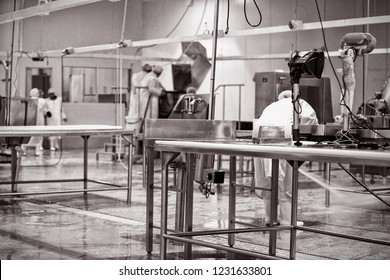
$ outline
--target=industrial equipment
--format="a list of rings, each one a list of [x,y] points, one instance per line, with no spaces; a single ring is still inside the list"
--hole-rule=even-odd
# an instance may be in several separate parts
[[[375,92],[373,98],[369,99],[365,105],[366,107],[365,113],[363,116],[363,112],[358,112],[361,113],[360,117],[364,119],[364,121],[368,123],[369,127],[376,129],[386,129],[390,128],[390,83],[390,76],[384,83],[381,89]]]
[[[295,52],[292,57],[292,58],[288,64],[290,71],[291,82],[293,86],[292,91],[292,97],[294,109],[294,113],[292,134],[294,143],[297,147],[301,145],[299,137],[299,113],[300,109],[299,100],[299,83],[302,76],[305,75],[309,77],[315,77],[320,79],[322,75],[324,64],[324,53],[321,51],[313,51],[315,50],[307,52]]]
[[[350,113],[353,103],[356,81],[354,71],[354,62],[357,56],[361,56],[370,53],[374,49],[376,45],[376,38],[369,33],[348,33],[342,38],[341,43],[341,55],[343,63],[343,74],[344,92],[342,93],[341,102],[342,106],[341,110],[343,126],[343,131],[349,131],[349,121]]]
[[[209,96],[202,94],[185,94],[180,96],[173,109],[168,119],[207,119],[208,111],[208,102]]]
[[[209,95],[188,93],[190,94],[185,94],[180,97],[173,109],[169,119],[196,120],[206,120],[208,116],[208,104]],[[218,170],[214,170],[214,161],[215,163],[214,155],[203,154],[196,157],[195,170],[196,168],[194,180],[199,184],[199,191],[207,197],[211,194],[215,194],[211,189],[211,184],[219,184],[223,183],[224,171]],[[208,174],[218,174],[218,177],[213,176],[208,179]],[[216,182],[214,178],[223,178],[217,180]]]
[[[341,48],[345,53],[349,51],[351,49],[355,52],[355,56],[358,55],[362,55],[367,54],[371,52],[375,49],[376,45],[376,38],[372,35],[369,33],[346,33],[348,34],[344,35],[341,41]]]
[[[265,145],[270,144],[275,145],[289,145],[291,141],[291,139],[290,138],[286,138],[285,134],[285,130],[283,126],[261,126],[257,128],[255,126],[252,133],[252,141],[253,143]]]
[[[320,124],[333,123],[333,111],[332,102],[331,83],[329,77],[323,77],[319,79],[311,77],[306,78],[301,78],[299,86],[300,97],[309,103],[317,113],[317,117]],[[255,83],[255,111],[254,118],[257,119],[261,114],[265,107],[266,107],[273,102],[277,101],[279,93],[285,90],[291,90],[291,85],[288,72],[255,72],[253,79]]]
[[[146,170],[145,187],[147,191],[147,204],[146,231],[148,238],[146,242],[147,251],[150,252],[153,245],[152,235],[153,227],[154,164],[155,148],[155,142],[158,140],[179,140],[216,141],[233,141],[236,137],[236,123],[232,121],[211,120],[203,119],[175,119],[145,119],[144,143]],[[184,193],[189,182],[185,179],[189,171],[195,175],[191,179],[191,184],[195,181],[200,184],[200,191],[206,196],[214,192],[209,188],[211,182],[220,183],[222,174],[217,171],[213,171],[214,154],[202,154],[197,157],[195,165],[187,166],[188,157],[179,153],[173,153],[168,160],[163,157],[162,160],[164,166],[174,167],[176,177],[176,185],[174,189],[177,191],[176,198],[176,221],[175,230],[182,230],[184,221],[185,203],[186,196]]]
[[[35,125],[37,116],[37,99],[25,98],[20,98],[16,97],[8,98],[0,97],[0,126],[20,126]],[[5,139],[0,139],[0,143],[10,145],[19,145],[23,143],[28,143],[29,137],[22,138],[18,137],[13,138],[9,137]],[[9,107],[6,106],[8,102]],[[9,115],[7,115],[9,111]]]

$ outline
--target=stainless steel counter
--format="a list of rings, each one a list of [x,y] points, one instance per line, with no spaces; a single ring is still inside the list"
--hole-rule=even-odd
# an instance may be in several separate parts
[[[186,153],[186,168],[187,172],[185,180],[187,184],[186,188],[185,219],[186,223],[182,232],[168,233],[168,165],[163,166],[160,238],[160,259],[166,259],[167,253],[168,240],[184,242],[184,255],[186,259],[190,259],[192,254],[192,245],[198,245],[223,250],[229,252],[245,254],[250,256],[267,259],[278,259],[275,254],[276,242],[275,232],[281,230],[290,230],[290,254],[289,259],[295,259],[296,252],[297,230],[307,231],[319,234],[335,236],[342,238],[390,246],[389,241],[373,239],[311,228],[297,225],[298,191],[298,170],[300,161],[312,161],[346,163],[353,163],[357,162],[379,166],[390,166],[390,151],[372,151],[364,150],[327,148],[284,146],[268,146],[253,144],[248,141],[171,141],[157,140],[154,149],[163,152],[163,161],[168,162],[170,158],[179,153]],[[192,220],[193,186],[195,154],[203,154],[221,154],[230,156],[229,191],[229,205],[228,230],[212,230],[197,232],[192,231]],[[236,229],[235,225],[236,169],[236,156],[244,156],[272,158],[271,197],[271,227],[244,228]],[[278,175],[279,159],[288,159],[293,166],[291,224],[287,226],[275,226],[276,221],[278,190]],[[234,247],[234,237],[236,233],[250,231],[270,231],[269,255],[248,251]],[[202,235],[212,235],[215,234],[229,234],[227,246],[219,245],[193,238]]]
[[[322,146],[317,148],[313,147],[277,146],[266,146],[254,144],[247,142],[222,142],[182,141],[161,141],[155,141],[155,149],[161,151],[216,154],[230,155],[239,156],[237,155],[256,157],[304,161],[334,162],[341,163],[354,163],[359,162],[367,165],[382,166],[390,166],[390,151],[375,151],[351,149],[329,148],[325,148]]]
[[[131,178],[132,170],[132,154],[133,130],[124,130],[121,126],[98,125],[64,125],[62,126],[14,126],[0,127],[0,138],[12,138],[38,136],[81,136],[84,141],[83,150],[84,154],[84,163],[83,178],[77,179],[78,178],[72,179],[68,178],[64,179],[50,180],[22,181],[17,181],[20,158],[20,148],[17,143],[10,145],[11,153],[11,182],[0,182],[0,184],[11,184],[12,192],[0,194],[0,196],[14,196],[40,194],[61,193],[67,193],[99,191],[118,190],[127,190],[127,202],[130,203],[131,199],[131,194],[132,182]],[[112,183],[93,180],[88,178],[88,138],[95,135],[120,135],[125,141],[129,143],[128,158],[128,171],[127,175],[128,179],[127,186],[123,187]],[[38,193],[28,192],[21,193],[17,191],[17,184],[42,183],[47,183],[49,182],[83,182],[84,186],[83,190],[76,190],[49,192],[42,192]],[[96,183],[116,187],[114,188],[87,189],[88,182]]]

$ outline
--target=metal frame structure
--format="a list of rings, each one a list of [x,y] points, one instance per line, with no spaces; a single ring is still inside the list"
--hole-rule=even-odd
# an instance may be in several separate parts
[[[11,181],[5,182],[0,182],[0,185],[4,185],[11,184],[12,193],[1,193],[0,197],[31,195],[53,194],[76,193],[82,192],[85,194],[88,192],[94,192],[120,190],[127,190],[127,203],[131,204],[132,176],[132,168],[133,164],[132,159],[133,130],[125,130],[118,126],[100,125],[64,125],[62,126],[16,126],[0,127],[0,138],[6,138],[11,139],[35,136],[49,137],[50,136],[79,136],[83,138],[83,178],[47,180],[33,180],[17,181],[17,175],[18,165],[20,154],[20,148],[18,144],[13,144],[9,145],[11,152]],[[88,141],[90,136],[96,136],[99,135],[119,135],[129,144],[128,155],[128,162],[127,185],[126,187],[107,182],[94,180],[88,178]],[[58,183],[65,182],[83,182],[84,186],[83,190],[54,191],[48,192],[17,192],[17,184],[49,183],[52,182]],[[88,182],[112,186],[109,188],[88,189]]]
[[[228,223],[230,227],[226,230],[192,231],[192,201],[188,205],[185,209],[185,215],[190,224],[186,226],[184,232],[168,233],[168,207],[168,191],[167,168],[163,169],[162,192],[162,200],[160,238],[160,259],[167,259],[167,240],[173,240],[185,243],[184,254],[186,259],[191,259],[191,244],[223,250],[228,252],[239,253],[254,257],[268,259],[281,259],[275,255],[276,251],[276,244],[275,231],[290,230],[290,259],[295,259],[296,255],[297,230],[307,231],[320,234],[383,245],[390,246],[390,241],[362,237],[317,229],[297,225],[298,191],[298,173],[299,163],[303,161],[311,161],[345,163],[352,163],[362,161],[374,166],[390,166],[390,152],[384,151],[374,151],[348,150],[325,148],[282,146],[269,146],[228,142],[223,143],[187,141],[155,141],[155,150],[163,152],[163,159],[178,153],[187,153],[187,188],[188,196],[187,201],[192,199],[193,177],[193,167],[195,154],[220,154],[230,156],[229,211]],[[246,156],[272,158],[271,207],[271,227],[258,227],[235,229],[235,199],[236,195],[235,168],[236,156]],[[291,161],[293,168],[291,224],[287,226],[276,226],[277,193],[278,163],[279,159],[285,159]],[[269,255],[248,251],[234,247],[234,234],[244,232],[256,232],[258,231],[270,231]],[[192,239],[193,236],[209,235],[229,233],[228,246]]]

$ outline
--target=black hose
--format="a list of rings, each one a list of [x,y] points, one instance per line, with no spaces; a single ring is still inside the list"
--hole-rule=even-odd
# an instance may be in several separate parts
[[[340,164],[338,164],[345,172],[359,184],[364,188],[370,193],[389,207],[390,207],[390,204],[388,203],[376,194],[373,191],[360,181],[351,173],[344,167]]]

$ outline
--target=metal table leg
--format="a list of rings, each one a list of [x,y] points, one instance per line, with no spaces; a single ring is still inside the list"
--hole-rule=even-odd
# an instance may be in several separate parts
[[[236,156],[230,156],[229,178],[229,203],[228,224],[228,228],[231,229],[235,229],[236,206],[236,162],[237,164]],[[235,234],[229,234],[228,237],[228,245],[232,247],[234,246],[235,242]]]
[[[184,228],[185,232],[192,232],[193,228],[193,187],[194,183],[195,163],[195,154],[187,154],[187,164],[186,168],[187,174],[187,178],[185,194],[185,213]],[[184,243],[184,257],[188,260],[192,258],[192,244],[188,243]],[[193,237],[188,237],[191,238]]]
[[[330,188],[329,190],[330,185],[330,181],[331,167],[331,163],[324,163],[325,167],[324,178],[326,181],[328,186],[329,187],[325,189],[325,206],[328,207],[330,206]]]
[[[178,164],[177,162],[174,170],[178,169],[177,176],[177,181],[176,178],[176,170],[174,173],[174,186],[175,186],[177,190],[176,195],[176,211],[175,226],[175,230],[179,231],[183,231],[184,223],[184,212],[185,198],[186,182],[185,177],[186,179],[186,169],[183,163],[179,162]]]
[[[278,191],[279,164],[279,160],[277,159],[272,159],[272,163],[271,184],[271,194],[270,225],[271,227],[277,224],[277,215],[278,209],[277,211],[278,203]],[[269,234],[269,254],[273,256],[277,255],[276,254],[276,248],[277,232],[272,230],[271,230]]]
[[[163,168],[162,173],[162,181],[161,202],[161,219],[160,240],[160,259],[164,261],[167,257],[167,240],[165,237],[166,233],[167,235],[168,212],[168,165],[165,165],[165,168]],[[164,157],[164,152],[162,157]]]
[[[18,153],[15,146],[11,146],[11,189],[13,193],[17,192],[17,184],[14,182],[17,180],[18,166]]]
[[[293,161],[292,186],[292,196],[291,217],[291,223],[292,227],[290,237],[290,259],[295,259],[296,255],[296,231],[295,227],[297,226],[297,217],[298,195],[298,184],[299,162],[297,161]]]
[[[154,201],[153,203],[154,197],[154,157],[154,150],[153,146],[148,146],[144,145],[144,161],[145,167],[146,177],[144,181],[146,190],[146,206],[147,210],[146,221],[146,252],[151,253],[153,249],[153,213]]]
[[[133,143],[134,139],[133,135],[122,135],[122,138],[129,144],[128,155],[128,172],[127,177],[128,175],[127,181],[127,185],[128,189],[127,194],[127,204],[129,205],[131,204],[132,188],[132,182],[133,162]]]
[[[84,189],[85,191],[87,189],[88,181],[88,142],[89,136],[82,136],[82,137],[84,141],[84,147],[83,151],[84,155],[84,171],[83,175]],[[84,192],[84,195],[87,195],[87,192]]]

